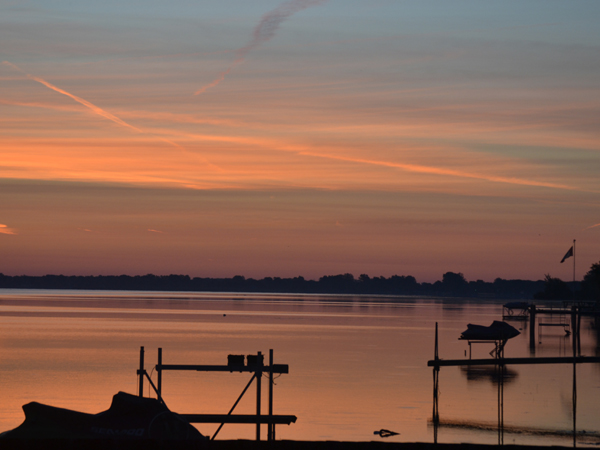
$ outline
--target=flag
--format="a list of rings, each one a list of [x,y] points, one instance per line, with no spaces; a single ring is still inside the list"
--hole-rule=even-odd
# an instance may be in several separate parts
[[[568,258],[573,256],[573,246],[571,246],[571,247],[564,256],[560,262],[561,263],[562,263]]]

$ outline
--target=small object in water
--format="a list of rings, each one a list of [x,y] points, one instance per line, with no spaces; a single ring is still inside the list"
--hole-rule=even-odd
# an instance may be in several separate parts
[[[401,433],[394,432],[386,429],[382,429],[378,431],[374,431],[374,435],[378,435],[383,438],[389,437],[392,436],[398,435]]]

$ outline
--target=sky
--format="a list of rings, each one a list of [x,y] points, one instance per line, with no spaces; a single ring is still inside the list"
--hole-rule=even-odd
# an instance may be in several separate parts
[[[467,280],[542,279],[546,273],[565,280],[580,279],[600,257],[600,1],[507,0],[503,1],[302,0],[142,1],[0,0],[0,273],[7,275],[187,274],[194,277],[304,277],[308,279],[343,273],[374,276],[413,275],[420,283],[439,280],[444,272],[462,272]],[[575,258],[559,263],[576,239]]]

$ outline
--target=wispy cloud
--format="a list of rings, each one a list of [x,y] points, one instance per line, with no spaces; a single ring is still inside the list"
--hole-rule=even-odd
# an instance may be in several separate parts
[[[6,225],[4,224],[0,224],[0,234],[15,235],[17,234],[16,230],[12,228],[10,228]]]
[[[224,71],[219,74],[215,80],[196,91],[193,95],[198,95],[213,87],[217,86],[235,67],[243,63],[249,52],[268,41],[274,37],[282,22],[294,14],[304,9],[324,3],[327,0],[289,0],[263,16],[253,31],[252,37],[248,44],[236,51],[237,57],[235,61]]]
[[[120,118],[84,99],[62,89],[39,77],[27,73],[14,64],[7,61],[3,61],[4,64],[25,75],[27,78],[37,82],[47,87],[52,90],[68,97],[88,108],[94,113],[111,121],[125,128],[127,128],[137,133],[148,133],[126,122]],[[168,144],[183,150],[183,147],[176,143],[160,136],[156,136],[154,137]]]
[[[151,232],[156,233],[164,234],[164,232],[159,230],[153,229],[148,229],[147,231]]]
[[[582,189],[562,184],[543,182],[532,180],[521,179],[514,177],[507,177],[465,172],[452,169],[440,168],[440,167],[382,161],[351,157],[333,155],[318,153],[310,151],[303,151],[299,153],[304,155],[364,164],[382,166],[405,170],[411,172],[471,179],[475,179],[493,182],[517,185],[532,186],[575,191],[579,191]]]
[[[41,84],[53,90],[70,98],[88,108],[94,113],[107,119],[123,127],[128,128],[142,134],[142,130],[126,122],[107,111],[82,98],[68,92],[54,85],[39,77],[27,73],[17,66],[7,61],[3,61],[4,64],[24,74],[28,78]]]
[[[600,223],[598,223],[587,227],[582,230],[583,231],[597,227],[599,227],[600,225]]]

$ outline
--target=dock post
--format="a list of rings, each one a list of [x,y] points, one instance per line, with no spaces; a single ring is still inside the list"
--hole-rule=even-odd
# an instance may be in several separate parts
[[[572,307],[571,305],[571,325],[573,348],[573,355],[574,357],[576,352],[577,334],[577,308],[574,304]]]
[[[261,390],[262,368],[263,364],[262,359],[262,353],[259,351],[257,354],[256,379],[257,383],[257,411],[256,413],[258,419],[261,414]],[[256,440],[260,441],[261,438],[260,433],[261,432],[260,427],[260,423],[256,423]]]
[[[573,420],[573,448],[576,448],[576,441],[577,443],[576,434],[577,427],[576,424],[577,402],[576,372],[576,354],[578,335],[579,331],[577,328],[577,319],[576,317],[577,307],[573,305],[572,310],[572,328],[573,360],[573,371],[572,394]]]
[[[437,438],[439,421],[438,396],[438,392],[439,376],[440,366],[434,366],[433,369],[433,416],[432,418],[434,430],[434,444],[437,444]],[[438,347],[438,324],[436,321],[435,330],[435,339],[434,360],[437,362],[439,358]]]
[[[273,417],[273,384],[274,380],[273,375],[273,349],[269,349],[269,399],[268,412],[269,416]],[[275,440],[275,425],[271,421],[268,425],[268,440],[271,441]]]
[[[157,393],[160,401],[162,402],[162,348],[158,348],[157,372]]]
[[[142,345],[140,348],[140,366],[138,371],[139,379],[139,397],[143,397],[143,393],[144,373],[144,348]]]
[[[536,343],[535,332],[536,307],[537,306],[533,305],[532,304],[529,308],[530,322],[530,350],[536,351],[535,350]]]
[[[502,360],[496,367],[498,378],[498,445],[503,447],[504,443],[504,382],[505,366]]]
[[[577,338],[577,350],[578,356],[581,356],[581,343],[580,334],[582,313],[581,310],[581,306],[579,306],[577,310],[577,326],[576,330]]]

